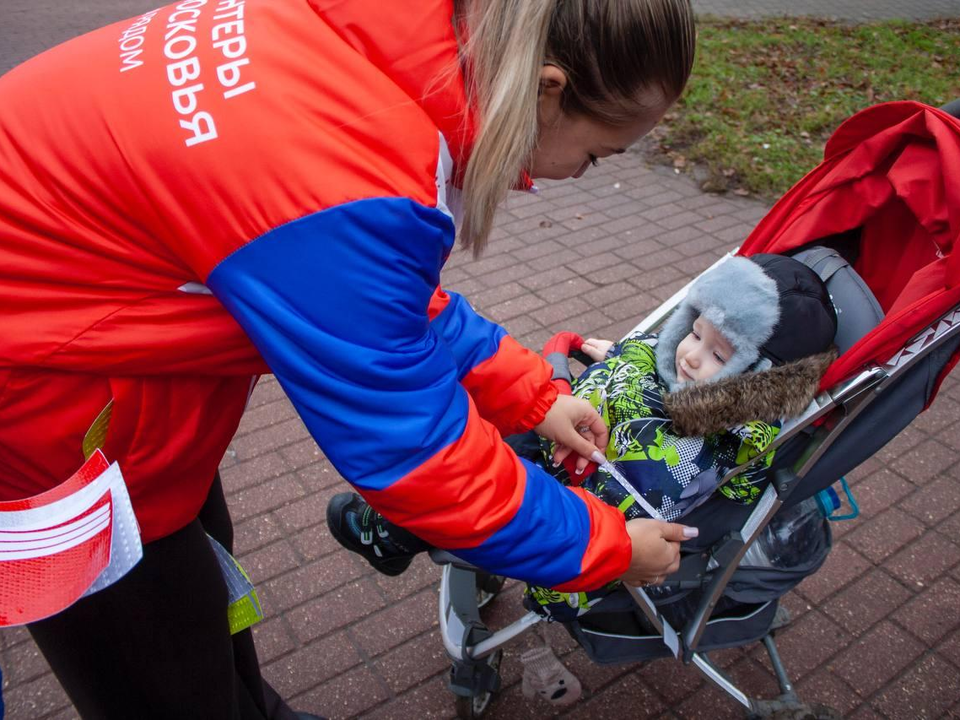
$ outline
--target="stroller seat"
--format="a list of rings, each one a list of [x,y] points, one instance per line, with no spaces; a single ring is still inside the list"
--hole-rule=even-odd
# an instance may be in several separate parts
[[[838,250],[822,245],[815,245],[794,253],[793,257],[817,272],[826,285],[837,313],[838,326],[835,341],[839,354],[843,354],[878,325],[883,320],[884,312],[870,288]]]

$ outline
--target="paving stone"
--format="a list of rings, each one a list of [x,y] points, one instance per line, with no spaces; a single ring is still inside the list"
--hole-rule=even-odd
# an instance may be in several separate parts
[[[591,274],[599,271],[606,270],[623,263],[623,259],[611,252],[603,252],[585,258],[576,264],[577,270],[595,285],[600,285],[604,283],[595,279]],[[571,272],[569,268],[563,268]]]
[[[295,706],[300,711],[310,712],[332,718],[353,718],[390,698],[390,691],[378,676],[366,666],[361,665],[334,677],[318,687],[294,698],[290,704]]]
[[[664,250],[666,246],[658,240],[650,236],[660,236],[659,227],[650,225],[641,232],[636,232],[624,237],[622,246],[614,250],[615,254],[624,260],[636,261],[645,266],[651,266],[657,263],[658,258],[656,254]]]
[[[702,234],[698,237],[686,242],[679,243],[673,246],[679,252],[688,257],[697,255],[714,250],[723,244],[713,236],[713,235]]]
[[[957,630],[947,636],[936,648],[939,655],[951,662],[960,672],[960,630]]]
[[[309,437],[301,441],[296,442],[277,451],[289,467],[295,470],[299,470],[319,463],[326,464],[325,457],[319,447],[313,439]]]
[[[929,409],[919,414],[915,420],[911,423],[911,427],[929,435],[938,433],[951,427],[960,420],[960,403],[941,393]]]
[[[278,381],[271,375],[261,377],[257,383],[248,403],[248,411],[273,402],[280,399],[286,399],[286,395]]]
[[[577,245],[573,247],[583,258],[588,259],[598,254],[605,253],[616,250],[623,247],[627,237],[625,234],[620,236],[609,236],[598,239],[594,241]],[[578,268],[583,261],[577,261]]]
[[[530,333],[542,329],[541,325],[531,317],[527,316],[519,316],[504,323],[503,325],[507,331],[525,346],[531,347],[530,343],[526,341],[526,336]]]
[[[925,529],[921,522],[894,507],[879,516],[869,520],[846,536],[846,540],[859,552],[874,562],[879,562],[893,554],[906,544],[918,538]]]
[[[434,586],[415,595],[391,604],[382,610],[368,616],[351,626],[350,633],[363,653],[369,657],[377,656],[409,640],[413,637],[432,630],[438,626],[438,593]],[[431,639],[436,639],[434,633],[429,632]]]
[[[872,567],[872,563],[864,558],[844,542],[837,542],[833,547],[824,564],[818,572],[804,579],[798,588],[799,592],[812,603],[821,603],[827,598],[843,589],[847,585],[862,575],[867,569]]]
[[[252,631],[259,660],[263,664],[269,663],[273,660],[294,650],[298,645],[283,617],[271,615],[261,622],[253,626]]]
[[[313,492],[283,505],[272,513],[286,533],[293,533],[308,527],[312,527],[325,522],[326,510],[329,501],[335,494],[352,490],[349,485],[344,481],[318,491]],[[323,531],[328,532],[324,526]]]
[[[70,706],[70,702],[56,678],[51,674],[45,674],[35,679],[13,685],[4,690],[4,699],[6,715],[11,720],[40,718],[48,714],[52,714]]]
[[[325,556],[333,552],[341,551],[342,547],[330,533],[325,524],[319,524],[301,531],[291,536],[290,542],[303,561],[309,562]]]
[[[569,268],[561,266],[543,272],[533,273],[519,280],[517,284],[529,291],[536,291],[544,288],[548,288],[576,277],[576,273]],[[484,306],[489,303],[483,303]]]
[[[669,230],[674,230],[678,228],[702,222],[702,217],[696,213],[688,211],[679,211],[674,214],[659,218],[656,222],[660,226]]]
[[[592,309],[583,299],[574,296],[552,304],[548,304],[531,312],[532,316],[545,327],[565,320],[573,316],[579,315],[588,312]]]
[[[960,483],[956,476],[941,476],[899,504],[901,509],[924,522],[927,526],[934,526],[944,519],[960,511]]]
[[[474,307],[479,308],[490,306],[513,299],[528,292],[529,289],[517,282],[510,282],[479,292],[473,293],[470,297],[470,302]],[[570,277],[573,277],[573,273],[570,273]]]
[[[289,474],[278,478],[264,481],[228,496],[228,500],[232,516],[237,523],[259,514],[283,507],[303,497],[306,493],[295,474]]]
[[[25,642],[31,642],[31,638],[25,627],[7,627],[0,629],[0,649],[4,650],[9,649]]]
[[[630,279],[631,284],[637,289],[645,292],[674,281],[687,279],[687,275],[673,265],[669,265],[658,268],[639,272],[635,271]]]
[[[857,690],[863,696],[868,696],[889,682],[924,652],[924,647],[910,635],[889,622],[885,621],[876,626],[840,655],[832,664],[834,671]]]
[[[362,578],[334,590],[327,592],[288,612],[285,616],[296,638],[302,643],[307,643],[332,631],[343,627],[384,607],[385,602],[375,586],[369,578]]]
[[[912,593],[881,569],[875,569],[823,604],[823,612],[846,631],[858,637],[895,611],[912,597]]]
[[[801,679],[828,661],[848,645],[851,639],[850,630],[844,623],[836,623],[822,613],[815,610],[807,613],[776,634],[776,641],[779,652],[785,660],[791,679],[795,681]],[[767,653],[761,644],[752,656],[773,674],[773,670]]]
[[[3,652],[1,669],[3,673],[3,680],[4,688],[14,685],[18,685],[33,681],[46,674],[51,673],[50,666],[33,641],[21,643]]]
[[[841,717],[848,717],[860,704],[860,700],[850,685],[826,668],[822,668],[796,683],[797,693],[803,702],[809,704],[818,703],[829,707],[840,713]]]
[[[953,666],[935,655],[931,655],[925,658],[915,667],[892,683],[877,696],[871,700],[871,705],[886,717],[897,718],[940,718],[953,704],[956,698],[960,697],[960,675]]]
[[[896,617],[896,621],[917,637],[932,646],[960,626],[960,584],[949,578],[944,578],[924,588],[921,593],[901,608]]]
[[[702,231],[707,234],[713,234],[731,227],[742,224],[739,219],[729,215],[716,215],[710,219],[698,222],[696,226]]]
[[[960,453],[943,445],[935,440],[928,440],[898,458],[893,464],[894,469],[915,484],[925,485],[945,469],[957,466],[960,457]]]
[[[640,677],[644,679],[645,683],[656,690],[670,708],[675,708],[679,706],[699,689],[706,684],[699,672],[692,667],[670,658],[656,660],[642,664],[637,671]],[[717,653],[711,653],[711,659],[717,661]],[[742,655],[742,651],[736,651],[738,660]],[[707,694],[715,694],[715,690],[711,688]]]
[[[676,717],[686,720],[731,720],[743,718],[743,707],[731,697],[711,685],[707,684],[691,695],[678,706],[671,708]]]
[[[902,550],[884,564],[890,572],[908,587],[921,587],[930,583],[960,562],[960,547],[933,531],[928,531],[925,535]]]
[[[636,673],[630,673],[615,685],[577,704],[576,710],[570,708],[569,717],[622,717],[628,708],[630,717],[653,717],[667,709],[665,705]]]
[[[753,226],[745,223],[739,223],[718,231],[711,234],[724,244],[729,244],[732,251],[734,245],[739,247],[747,238],[753,230]]]
[[[429,679],[421,685],[403,693],[391,701],[373,708],[361,717],[379,720],[410,720],[414,717],[418,720],[439,720],[456,717],[455,708],[455,696],[447,687],[447,674],[443,673],[437,677]]]
[[[631,297],[636,290],[630,283],[624,282],[612,283],[599,288],[594,288],[584,293],[581,297],[591,305],[601,310],[608,304],[626,297]]]
[[[903,501],[915,492],[921,494],[914,485],[906,481],[898,474],[884,468],[876,471],[863,479],[855,485],[854,497],[860,509],[860,517],[845,521],[832,523],[830,528],[848,531],[866,524],[880,515],[891,506],[902,507]]]
[[[890,464],[896,460],[899,456],[915,448],[928,438],[927,436],[918,429],[908,426],[888,441],[887,444],[880,448],[875,455],[877,459],[886,464]],[[907,480],[911,480],[909,472],[903,475]]]
[[[255,584],[267,581],[299,566],[300,560],[292,545],[284,539],[248,553],[237,555],[239,562]]]
[[[220,473],[223,485],[224,491],[228,495],[259,484],[268,478],[277,478],[292,473],[296,468],[285,460],[279,452],[270,452],[250,459],[238,462],[230,467],[221,469]]]
[[[245,411],[236,435],[237,438],[241,438],[250,432],[296,418],[296,412],[285,396],[274,401],[250,408]]]
[[[373,668],[393,692],[399,693],[417,685],[428,678],[450,668],[451,664],[437,633],[429,633],[415,638],[405,644],[390,651],[372,663]]]
[[[547,303],[551,305],[563,302],[575,298],[580,298],[593,291],[597,291],[597,287],[594,284],[583,278],[572,278],[561,282],[557,283],[550,287],[544,288],[538,291],[538,296],[544,299]]]
[[[563,265],[578,262],[582,257],[580,254],[570,249],[559,252],[540,256],[529,262],[528,265],[533,271],[540,272],[554,268]]]
[[[311,644],[272,662],[261,659],[262,670],[265,678],[283,698],[293,698],[319,685],[328,677],[339,674],[361,663],[363,659],[345,633],[340,632]]]
[[[336,553],[320,559],[315,562],[299,566],[294,570],[257,585],[264,607],[270,606],[271,612],[280,612],[291,608],[330,591],[358,578],[369,570],[365,563],[351,553]]]
[[[302,422],[297,416],[283,422],[253,431],[245,436],[242,442],[236,442],[237,460],[244,461],[275,450],[303,439],[306,433]]]
[[[295,474],[302,487],[309,493],[315,493],[329,490],[334,487],[337,492],[346,490],[343,479],[327,461],[322,461],[297,470]]]

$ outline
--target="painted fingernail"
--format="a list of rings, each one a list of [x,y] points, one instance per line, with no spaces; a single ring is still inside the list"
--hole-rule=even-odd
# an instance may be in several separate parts
[[[606,461],[606,457],[599,451],[594,451],[591,455],[591,460],[596,463],[600,465],[604,464]]]
[[[574,472],[578,475],[581,475],[583,472],[583,468],[579,468]]]
[[[698,528],[692,527],[683,527],[683,533],[684,537],[689,538],[693,538],[698,536],[699,532]]]

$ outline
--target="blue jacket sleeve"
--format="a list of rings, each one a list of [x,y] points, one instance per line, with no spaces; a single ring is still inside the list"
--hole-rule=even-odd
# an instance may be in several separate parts
[[[491,571],[550,585],[571,583],[594,588],[623,573],[632,553],[621,515],[594,498],[565,489],[537,467],[519,460],[502,441],[496,429],[481,418],[462,383],[455,354],[428,321],[428,305],[438,282],[442,259],[453,242],[453,223],[442,212],[399,197],[351,202],[287,223],[237,250],[211,271],[206,284],[244,328],[278,378],[307,427],[339,472],[387,517],[436,546],[447,548]]]

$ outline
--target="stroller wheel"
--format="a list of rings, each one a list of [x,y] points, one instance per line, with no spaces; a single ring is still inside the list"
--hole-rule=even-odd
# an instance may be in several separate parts
[[[489,708],[495,693],[491,691],[482,691],[473,697],[457,696],[455,702],[457,717],[466,720],[471,720],[482,717]],[[503,653],[503,650],[497,650],[486,658],[486,663],[498,675]]]
[[[506,579],[504,576],[490,574],[481,572],[476,572],[476,600],[478,609],[485,607],[488,604],[498,595],[504,584]]]

